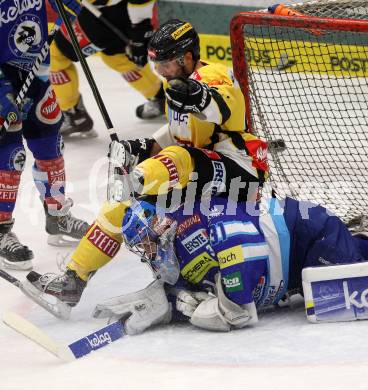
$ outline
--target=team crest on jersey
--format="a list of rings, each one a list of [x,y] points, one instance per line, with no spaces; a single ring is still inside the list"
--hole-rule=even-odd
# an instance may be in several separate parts
[[[199,75],[198,71],[194,71],[191,75],[190,78],[196,80],[201,80],[202,78],[200,74]]]
[[[48,124],[55,124],[59,122],[62,116],[61,110],[56,100],[56,96],[51,86],[50,85],[44,96],[37,105],[36,110],[36,115],[39,120],[43,123]]]
[[[264,141],[257,139],[253,140],[246,141],[246,146],[250,155],[253,157],[253,161],[252,165],[257,169],[259,169],[266,172],[268,171],[267,150],[267,145]]]
[[[39,17],[31,14],[21,15],[11,30],[8,39],[9,47],[15,56],[24,57],[26,52],[30,56],[35,56],[40,50],[42,46],[43,42],[42,36],[41,21]]]

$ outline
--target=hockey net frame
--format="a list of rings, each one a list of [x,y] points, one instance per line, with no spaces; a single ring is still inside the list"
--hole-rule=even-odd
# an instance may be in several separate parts
[[[269,151],[270,180],[265,188],[265,192],[273,190],[281,197],[290,196],[319,203],[328,208],[346,222],[357,216],[368,213],[368,53],[368,21],[355,19],[322,18],[311,16],[282,16],[270,14],[266,12],[241,12],[234,16],[230,25],[230,35],[232,50],[234,76],[239,83],[245,98],[246,110],[246,123],[249,131],[268,141],[271,147]],[[357,123],[358,133],[344,131],[344,125],[335,136],[330,129],[321,128],[327,133],[322,135],[322,142],[319,146],[319,136],[316,132],[304,134],[301,139],[293,127],[283,128],[277,120],[277,109],[267,105],[267,93],[272,94],[272,86],[268,92],[266,84],[259,81],[263,77],[267,77],[274,82],[273,89],[277,90],[281,83],[295,85],[298,81],[293,80],[294,73],[291,69],[285,70],[274,67],[266,68],[253,63],[249,55],[250,40],[259,40],[259,31],[253,38],[248,30],[255,28],[259,30],[276,29],[289,29],[310,36],[312,42],[319,41],[317,35],[325,36],[330,31],[347,34],[356,33],[367,37],[364,52],[367,59],[367,71],[359,80],[360,93],[366,91],[366,101],[358,102],[362,111],[351,123]],[[340,72],[335,78],[341,81],[357,82],[356,78],[347,76]],[[313,79],[313,72],[306,73],[306,81]],[[320,153],[328,150],[326,154],[319,161]],[[318,82],[324,81],[325,74]],[[280,118],[286,115],[285,112],[280,114]],[[298,91],[289,91],[296,95]],[[299,123],[295,119],[295,126]],[[274,97],[271,101],[276,102]]]

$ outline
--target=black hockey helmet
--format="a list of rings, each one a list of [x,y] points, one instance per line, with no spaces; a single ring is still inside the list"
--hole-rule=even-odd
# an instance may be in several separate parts
[[[199,60],[200,54],[199,36],[191,24],[177,19],[171,19],[160,26],[153,35],[148,46],[148,54],[150,59],[154,62],[167,61],[181,56],[188,52],[192,52],[194,61]]]

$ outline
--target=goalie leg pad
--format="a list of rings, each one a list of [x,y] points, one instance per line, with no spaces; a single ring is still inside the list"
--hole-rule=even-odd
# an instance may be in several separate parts
[[[311,267],[303,269],[302,274],[302,279],[305,302],[306,313],[308,320],[315,323],[322,322],[332,322],[349,321],[361,319],[368,319],[368,262],[361,262],[353,264],[344,264],[332,266],[318,267]]]
[[[168,301],[166,295],[163,285],[159,280],[156,280],[140,291],[112,298],[101,304],[98,304],[94,310],[93,317],[97,318],[124,319],[124,327],[127,334],[132,335],[140,333],[153,325],[170,323],[171,319],[171,306]]]

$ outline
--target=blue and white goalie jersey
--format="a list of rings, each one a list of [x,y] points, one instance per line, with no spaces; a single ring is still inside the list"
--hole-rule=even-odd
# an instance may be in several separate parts
[[[219,198],[213,198],[210,204],[197,201],[192,208],[187,203],[173,215],[178,225],[175,245],[181,269],[181,283],[189,283],[189,287],[201,289],[214,285],[214,275],[220,271],[225,294],[228,298],[238,304],[247,304],[254,301],[257,307],[277,304],[287,291],[302,290],[302,270],[306,267],[319,267],[328,265],[356,263],[368,258],[368,241],[352,236],[341,220],[323,207],[309,202],[299,201],[289,198],[279,201],[275,199],[269,199],[262,213],[255,204],[235,203],[230,200]]]
[[[258,209],[248,210],[245,202],[236,204],[221,198],[214,198],[206,211],[204,203],[195,202],[193,211],[186,210],[186,206],[173,215],[178,222],[177,235],[175,245],[180,265],[182,282],[187,283],[194,288],[205,289],[214,284],[214,275],[220,271],[225,293],[229,299],[238,304],[246,304],[254,301],[258,307],[277,303],[287,291],[288,279],[290,239],[282,212],[275,213],[276,201],[272,199],[269,213],[261,214]]]

